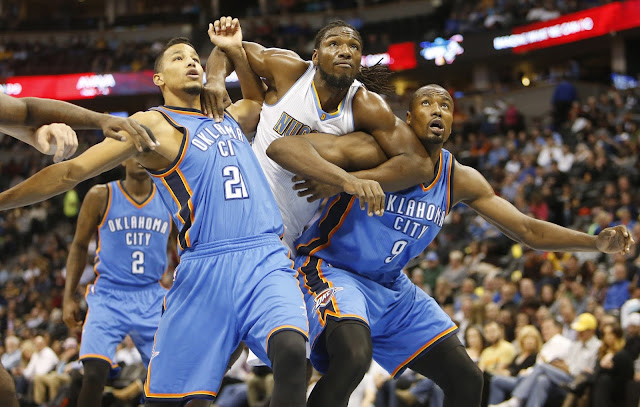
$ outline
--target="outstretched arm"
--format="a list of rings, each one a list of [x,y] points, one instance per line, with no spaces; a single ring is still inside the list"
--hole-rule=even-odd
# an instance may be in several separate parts
[[[105,210],[108,198],[108,191],[106,185],[96,185],[89,190],[84,199],[78,217],[75,235],[68,254],[66,266],[66,273],[63,303],[63,320],[69,328],[73,328],[82,324],[78,304],[75,298],[76,291],[82,274],[87,262],[87,258],[88,246],[91,239],[95,234],[103,212]]]
[[[610,253],[628,252],[630,247],[634,242],[628,230],[623,225],[605,229],[597,236],[590,235],[526,216],[506,200],[496,195],[487,181],[478,171],[470,167],[464,166],[456,162],[454,185],[454,202],[462,202],[468,205],[507,236],[536,250],[561,251],[599,251]]]
[[[28,205],[42,201],[69,190],[81,182],[111,169],[137,153],[135,146],[129,141],[123,143],[108,139],[90,148],[79,156],[71,160],[49,166],[12,188],[0,194],[0,211]]]
[[[0,93],[0,124],[11,126],[25,126],[34,128],[53,123],[64,123],[76,129],[102,129],[106,137],[112,138],[123,141],[127,138],[131,138],[138,149],[142,152],[142,146],[154,149],[157,144],[135,120],[130,118],[122,118],[96,112],[65,102],[54,100],[29,97],[18,99]],[[118,132],[125,131],[130,137]]]

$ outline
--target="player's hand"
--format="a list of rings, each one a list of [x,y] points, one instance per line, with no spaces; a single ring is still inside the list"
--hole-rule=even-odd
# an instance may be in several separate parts
[[[211,43],[225,51],[234,48],[242,48],[242,31],[238,18],[222,17],[209,24],[208,33]]]
[[[231,105],[231,100],[223,82],[221,85],[210,81],[205,84],[201,96],[201,104],[203,108],[203,113],[217,122],[222,122],[224,115],[224,110]]]
[[[63,320],[69,329],[73,329],[82,325],[82,321],[80,317],[80,311],[79,306],[76,300],[72,299],[65,299],[63,302]]]
[[[360,207],[363,211],[366,204],[368,216],[374,216],[372,215],[382,216],[384,212],[385,200],[385,195],[380,185],[377,181],[361,179],[353,177],[344,184],[343,188],[345,193],[352,195],[358,198],[360,202]]]
[[[153,135],[148,133],[137,121],[131,118],[125,118],[109,115],[103,115],[105,116],[101,124],[101,127],[105,137],[106,137],[125,142],[129,138],[140,152],[151,150],[153,150],[160,144]],[[129,136],[118,133],[122,131],[126,132]]]
[[[618,225],[618,226],[607,228],[603,230],[597,235],[596,246],[601,252],[613,254],[617,253],[624,254],[629,253],[631,245],[635,243],[631,234],[625,225]]]
[[[59,123],[52,123],[54,124],[44,125],[37,129],[34,135],[34,147],[43,154],[49,155],[53,154],[55,163],[71,157],[75,152],[78,146],[77,136],[74,130],[65,124]]]
[[[322,183],[297,175],[292,178],[293,183],[294,181],[293,189],[299,192],[296,194],[301,197],[307,197],[307,201],[311,202],[322,199],[331,197],[343,192],[342,188],[332,185]]]

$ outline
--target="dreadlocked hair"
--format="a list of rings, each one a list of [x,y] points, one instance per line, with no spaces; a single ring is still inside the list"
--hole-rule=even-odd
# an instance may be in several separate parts
[[[356,78],[359,81],[364,85],[367,90],[383,95],[389,96],[395,93],[395,88],[390,82],[391,73],[386,66],[381,65],[381,61],[378,61],[377,63],[369,67],[362,67]]]
[[[366,89],[379,94],[388,95],[395,93],[395,88],[390,83],[391,72],[379,62],[369,67],[362,67],[356,78],[359,81],[364,85]],[[332,29],[342,27],[351,29],[360,43],[361,49],[363,44],[362,37],[356,28],[350,24],[342,20],[336,20],[331,22],[318,31],[314,40],[314,48],[319,50],[321,42],[325,39],[328,32]]]

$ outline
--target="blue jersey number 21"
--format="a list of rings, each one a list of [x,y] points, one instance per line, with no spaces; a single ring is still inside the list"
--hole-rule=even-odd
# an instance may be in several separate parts
[[[248,198],[248,194],[242,174],[237,166],[225,166],[222,171],[223,175],[226,179],[224,183],[225,199],[243,199]]]

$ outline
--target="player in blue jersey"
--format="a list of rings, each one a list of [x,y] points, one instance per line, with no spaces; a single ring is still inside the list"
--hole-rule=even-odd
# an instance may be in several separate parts
[[[226,368],[229,357],[241,340],[262,359],[270,363],[275,374],[271,406],[301,407],[305,405],[306,376],[305,347],[308,325],[303,296],[299,289],[295,272],[279,237],[283,230],[280,213],[262,171],[242,131],[255,131],[263,95],[262,82],[249,68],[238,28],[230,37],[209,32],[211,36],[233,61],[245,99],[229,107],[218,124],[200,112],[203,71],[196,50],[184,39],[171,40],[156,61],[154,83],[162,90],[165,105],[131,116],[150,129],[160,143],[154,152],[137,153],[132,145],[104,141],[73,160],[48,167],[22,183],[0,195],[0,210],[34,203],[68,190],[81,181],[111,168],[132,156],[147,169],[180,230],[177,238],[182,260],[175,272],[173,285],[166,297],[165,310],[160,320],[144,390],[148,403],[158,406],[177,406],[191,399],[214,399]],[[350,186],[372,186],[378,183],[353,178]]]
[[[55,163],[70,157],[75,153],[78,143],[76,134],[70,126],[78,128],[101,128],[105,136],[120,139],[124,136],[116,132],[120,130],[127,130],[140,150],[143,143],[146,147],[155,148],[156,144],[139,124],[130,118],[121,118],[95,112],[80,107],[66,102],[37,98],[13,98],[0,92],[0,131],[31,145],[43,154],[53,154]],[[6,370],[0,364],[0,398],[7,407],[18,407],[13,380]]]
[[[383,217],[369,217],[355,205],[353,198],[342,194],[330,199],[321,216],[298,240],[296,264],[306,301],[310,324],[311,358],[314,367],[325,374],[310,395],[309,406],[346,406],[350,394],[367,370],[372,357],[394,376],[409,368],[435,381],[445,392],[447,406],[480,406],[482,375],[454,334],[457,328],[435,301],[414,285],[402,271],[409,260],[423,251],[438,233],[450,208],[460,202],[465,203],[511,238],[539,250],[566,251],[601,251],[607,253],[628,252],[633,240],[624,225],[606,229],[596,237],[525,216],[507,201],[497,196],[483,176],[473,168],[458,164],[450,153],[442,148],[451,133],[453,117],[453,100],[446,90],[436,85],[428,85],[415,92],[407,117],[407,122],[430,155],[435,166],[433,179],[403,191],[387,194]],[[316,134],[281,138],[273,142],[267,152],[271,158],[290,171],[335,186],[345,171],[375,166],[385,159],[382,150],[361,133],[339,137]],[[327,194],[309,184],[304,194]]]
[[[114,361],[117,346],[128,334],[132,338],[146,366],[150,360],[154,336],[160,319],[163,301],[167,290],[161,286],[160,281],[167,268],[167,252],[175,243],[175,234],[171,245],[169,238],[172,228],[172,218],[147,173],[133,158],[124,162],[126,175],[124,180],[92,187],[84,198],[78,218],[76,231],[67,260],[65,289],[63,305],[63,318],[70,329],[82,324],[75,295],[79,281],[86,264],[88,243],[97,234],[97,245],[95,271],[98,276],[93,284],[87,287],[86,300],[89,306],[84,324],[79,358],[84,364],[83,382],[78,401],[80,406],[93,406],[100,405],[105,384],[111,369],[117,366]]]

